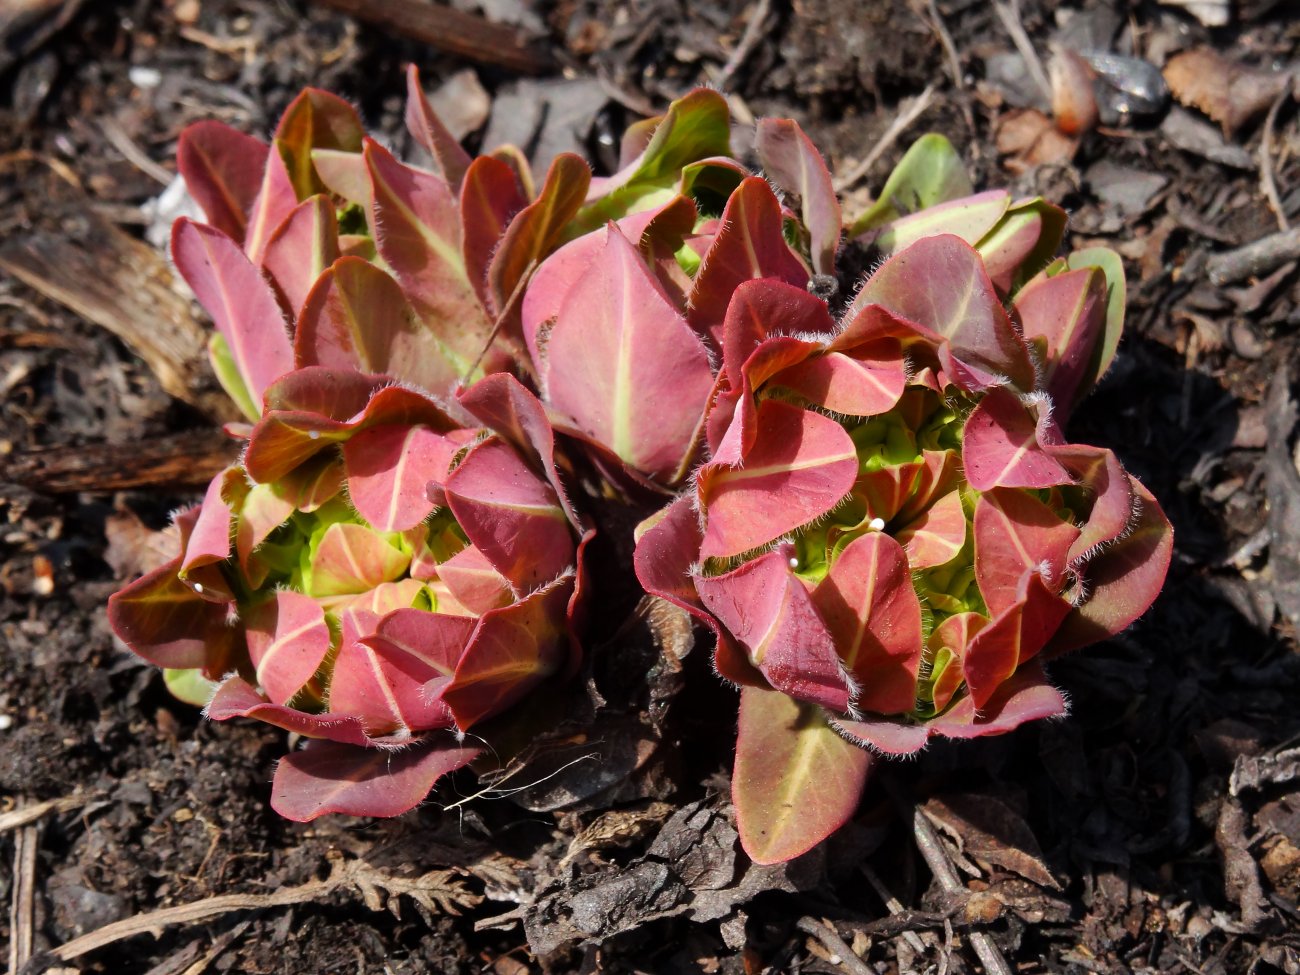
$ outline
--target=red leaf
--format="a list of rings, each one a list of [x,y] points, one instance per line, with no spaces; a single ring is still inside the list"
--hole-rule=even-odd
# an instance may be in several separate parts
[[[349,103],[322,89],[305,88],[288,106],[278,125],[274,141],[299,200],[324,192],[328,189],[316,173],[312,160],[312,150],[323,149],[356,153],[361,151],[364,131],[360,118]]]
[[[721,576],[695,576],[695,585],[703,604],[738,643],[745,648],[750,662],[758,668],[773,688],[798,699],[843,712],[850,707],[852,694],[843,664],[836,651],[836,641],[804,584],[794,575],[789,566],[790,546],[779,547]]]
[[[783,236],[780,206],[768,184],[761,177],[749,177],[730,195],[722,216],[722,229],[717,233],[698,270],[690,297],[689,323],[701,334],[710,337],[715,347],[721,348],[723,324],[732,294],[742,282],[760,278],[774,278],[798,287],[806,286],[808,271],[787,245]]]
[[[707,558],[735,556],[768,543],[825,515],[849,493],[857,476],[858,460],[852,440],[836,420],[775,400],[764,400],[758,407],[754,445],[745,453],[742,466],[705,465],[697,474],[699,498],[708,516],[701,555]]]
[[[223,337],[256,405],[262,405],[265,390],[275,380],[293,368],[292,346],[279,305],[268,282],[231,239],[221,232],[181,217],[173,227],[172,252],[174,262]]]
[[[851,541],[833,562],[826,577],[813,589],[812,600],[831,634],[842,664],[855,677],[860,689],[853,702],[856,708],[884,714],[909,712],[915,705],[917,674],[923,648],[921,607],[911,580],[908,561],[899,543],[881,532],[872,532]]]
[[[406,127],[414,139],[430,153],[441,175],[454,190],[459,190],[467,171],[472,165],[470,156],[440,121],[426,98],[417,66],[411,63],[407,71],[407,98],[404,116]]]
[[[637,249],[612,224],[607,230],[603,251],[586,276],[569,291],[548,338],[546,391],[550,405],[580,431],[608,448],[632,468],[663,480],[672,480],[693,450],[714,379],[706,350],[654,279]]]
[[[488,277],[488,269],[495,251],[504,236],[512,218],[528,204],[514,170],[506,163],[490,156],[479,156],[471,163],[460,185],[460,208],[463,255],[471,283],[484,307],[492,307]]]
[[[323,609],[313,598],[291,591],[278,591],[268,600],[254,607],[245,614],[245,628],[250,656],[260,685],[274,704],[287,704],[315,674],[330,650],[331,636]]]
[[[263,269],[270,274],[285,299],[286,309],[291,317],[297,315],[313,285],[325,270],[340,256],[337,221],[332,203],[324,194],[309,198],[294,209],[268,240],[262,262]]]
[[[1023,599],[1025,580],[1030,577],[1039,578],[1053,592],[1060,592],[1070,549],[1079,534],[1079,529],[1065,521],[1052,509],[1025,491],[998,488],[983,494],[976,503],[974,515],[975,571],[980,591],[993,617],[998,616]]]
[[[359,513],[376,529],[383,532],[400,532],[420,524],[435,508],[427,489],[430,482],[445,483],[451,461],[461,446],[436,432],[419,425],[385,425],[371,428],[356,434],[345,443],[343,449],[349,497]]]
[[[1053,635],[1071,607],[1044,582],[1039,574],[1028,575],[1022,584],[1020,598],[997,616],[971,639],[963,658],[962,665],[970,699],[976,709],[982,709],[993,695],[1017,670],[1021,664],[1035,656]]]
[[[474,446],[445,481],[446,502],[469,540],[519,593],[527,593],[553,581],[573,565],[574,551],[572,529],[551,487],[531,471],[512,447],[494,436]]]
[[[471,544],[437,566],[437,577],[447,588],[455,602],[473,615],[480,615],[490,610],[508,605],[514,598],[511,584],[476,547]]]
[[[1052,643],[1051,654],[1056,655],[1116,635],[1141,616],[1154,601],[1164,583],[1172,556],[1173,530],[1155,498],[1135,479],[1130,480],[1141,507],[1130,531],[1121,539],[1089,561],[1083,573],[1089,598],[1067,617]]]
[[[426,691],[430,681],[445,681],[451,670],[426,659],[426,654],[417,654],[373,634],[363,634],[361,641],[344,641],[332,669],[329,697],[331,711],[359,716],[369,736],[390,735],[409,738],[413,732],[451,727],[451,714],[443,702]]]
[[[1107,284],[1105,275],[1100,268],[1089,267],[1036,278],[1017,293],[1014,307],[1026,340],[1037,348],[1044,372],[1043,383],[1063,417],[1067,416],[1091,385],[1093,378],[1089,373],[1098,355],[1097,343],[1101,339],[1106,320]]]
[[[561,233],[581,207],[591,180],[591,172],[585,161],[573,153],[562,153],[553,160],[537,198],[513,218],[490,263],[488,277],[494,308],[498,315],[504,314],[516,287],[558,243]]]
[[[1010,679],[1003,683],[981,707],[968,695],[929,725],[931,731],[949,738],[972,738],[1006,733],[1026,722],[1065,715],[1069,708],[1062,694],[1047,682],[1040,663],[1032,662],[1020,668]]]
[[[174,559],[138,579],[112,595],[108,602],[108,620],[113,631],[133,652],[160,667],[180,669],[196,668],[230,660],[236,631],[226,625],[227,606],[205,600],[178,578],[179,559]]]
[[[868,278],[846,316],[847,325],[841,341],[859,340],[894,322],[874,320],[870,310],[874,305],[913,325],[917,337],[935,345],[948,380],[968,390],[990,387],[1008,379],[1025,392],[1034,388],[1034,372],[1026,347],[1007,315],[978,255],[964,240],[949,233],[922,238],[888,260]]]
[[[799,126],[793,120],[765,118],[757,123],[755,149],[766,173],[781,189],[799,197],[803,224],[810,234],[814,272],[823,275],[834,275],[836,252],[840,241],[842,219],[840,206],[828,171],[820,153]]]
[[[886,338],[855,349],[853,355],[830,351],[810,357],[780,373],[771,383],[788,389],[812,403],[836,413],[854,416],[869,416],[883,414],[894,407],[903,393],[907,380],[907,363],[898,340]]]
[[[438,779],[472,762],[482,750],[432,743],[401,752],[316,741],[280,760],[273,783],[272,808],[291,821],[307,822],[325,814],[390,817],[409,811],[426,797]]]
[[[463,256],[461,226],[457,202],[447,184],[439,178],[401,164],[386,150],[370,140],[365,146],[365,159],[371,179],[377,248],[425,324],[455,356],[456,372],[465,372],[493,329],[470,281]]]
[[[300,202],[280,151],[270,151],[267,157],[261,185],[249,216],[242,244],[244,251],[255,265],[261,265],[266,245],[271,235],[289,216]]]
[[[957,556],[966,542],[967,522],[959,491],[952,491],[925,509],[916,517],[905,524],[896,534],[896,540],[906,548],[908,562],[914,570],[928,569],[947,563]]]
[[[264,142],[217,121],[205,120],[190,125],[182,132],[177,145],[177,167],[191,196],[198,202],[211,225],[238,243],[243,243],[248,219],[261,185],[270,148]]]
[[[742,689],[732,793],[742,847],[754,862],[764,864],[784,862],[803,854],[836,831],[855,811],[873,761],[870,754],[839,737],[811,705],[801,703],[779,693],[746,686]]]
[[[823,335],[829,337],[834,334],[835,324],[824,302],[803,289],[772,278],[741,282],[735,289],[728,304],[722,330],[723,361],[726,378],[734,389],[740,389],[744,383],[743,369],[752,353],[770,336]]]
[[[509,606],[489,611],[482,616],[460,660],[453,678],[443,691],[442,699],[452,711],[458,728],[463,731],[485,718],[502,711],[522,698],[543,680],[564,668],[566,653],[565,619],[568,600],[573,587],[573,577],[564,577]]]
[[[986,491],[996,487],[1017,488],[1041,488],[1072,483],[1073,478],[1045,447],[1046,438],[1042,420],[1036,421],[1015,395],[1003,389],[995,389],[987,393],[967,419],[963,434],[962,459],[970,486],[979,491]],[[1038,408],[1041,412],[1048,405],[1040,402]]]

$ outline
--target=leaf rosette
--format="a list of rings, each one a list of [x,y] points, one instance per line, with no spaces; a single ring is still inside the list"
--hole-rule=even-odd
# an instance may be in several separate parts
[[[909,755],[935,736],[962,738],[1004,733],[1029,720],[1064,714],[1066,700],[1048,681],[1042,664],[1056,655],[1117,633],[1143,613],[1158,593],[1171,557],[1171,530],[1158,504],[1108,449],[1067,443],[1058,422],[1101,375],[1114,354],[1122,312],[1122,272],[1107,251],[1052,261],[1062,227],[1046,206],[998,197],[990,212],[971,218],[993,195],[883,217],[874,231],[883,260],[837,321],[813,288],[764,277],[734,287],[722,322],[719,379],[705,425],[707,460],[695,472],[688,490],[639,528],[635,567],[645,588],[692,611],[717,634],[716,669],[743,690],[733,789],[743,844],[756,860],[773,863],[802,853],[843,823],[855,806],[874,754]],[[769,172],[803,171],[801,220],[813,268],[840,219],[826,203],[830,178],[783,122],[767,132],[805,164],[768,160]]]

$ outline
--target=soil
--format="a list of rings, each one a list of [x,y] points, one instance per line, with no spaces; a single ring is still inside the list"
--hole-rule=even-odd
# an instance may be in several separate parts
[[[707,652],[680,629],[646,655],[645,715],[619,714],[516,780],[545,778],[591,744],[610,777],[566,772],[512,798],[509,783],[485,794],[467,772],[402,819],[285,822],[268,808],[269,781],[285,736],[255,722],[215,725],[168,697],[159,674],[113,642],[103,608],[174,507],[189,502],[213,462],[211,388],[200,383],[180,398],[84,302],[74,311],[16,277],[0,274],[0,797],[0,937],[20,971],[321,973],[522,972],[966,972],[1007,972],[1300,973],[1300,653],[1300,480],[1293,461],[1300,283],[1294,262],[1221,285],[1211,282],[1210,258],[1300,221],[1300,132],[1295,105],[1275,83],[1300,65],[1300,24],[1269,2],[1234,4],[1227,27],[1205,28],[1179,3],[1020,4],[1018,18],[1030,46],[1046,58],[1051,44],[1137,55],[1159,66],[1181,51],[1210,48],[1257,90],[1233,89],[1226,136],[1201,111],[1163,102],[1107,118],[1069,151],[1012,147],[1040,98],[994,5],[840,0],[484,2],[486,15],[540,35],[563,67],[534,80],[452,57],[303,0],[5,0],[0,10],[0,249],[78,244],[97,233],[144,238],[182,126],[209,116],[263,134],[302,85],[327,87],[357,102],[371,126],[399,145],[404,64],[419,62],[429,88],[472,68],[494,107],[483,139],[505,132],[542,156],[574,145],[601,158],[609,132],[699,83],[726,83],[739,112],[796,117],[844,174],[870,152],[908,101],[933,85],[927,108],[848,192],[865,201],[915,134],[937,128],[959,146],[979,184],[1043,193],[1070,209],[1072,245],[1108,244],[1127,259],[1129,327],[1116,367],[1073,422],[1073,439],[1111,446],[1161,500],[1178,532],[1166,591],[1145,618],[1117,639],[1055,664],[1052,675],[1072,698],[1072,716],[992,740],[931,748],[918,761],[882,766],[849,827],[787,869],[752,868],[736,850],[724,800],[733,697],[708,674]],[[77,936],[162,909],[200,903],[205,912],[149,919],[72,959],[54,952]],[[677,762],[620,756],[650,729],[685,746]],[[921,851],[937,841],[960,871],[956,891],[935,881]],[[684,890],[662,870],[682,849],[709,850]],[[137,296],[124,263],[80,282]],[[604,652],[589,677],[597,690],[628,677]],[[622,610],[597,623],[615,644]],[[913,807],[925,810],[938,835],[914,828]],[[143,471],[145,447],[173,462]]]

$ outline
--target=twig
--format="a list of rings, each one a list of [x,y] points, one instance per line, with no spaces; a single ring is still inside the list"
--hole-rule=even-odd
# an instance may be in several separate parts
[[[440,51],[527,75],[543,74],[555,68],[555,61],[547,49],[524,37],[514,29],[440,3],[425,3],[412,0],[317,0],[321,4],[401,35],[426,44]]]
[[[927,0],[928,13],[932,28],[938,37],[945,53],[951,79],[955,90],[960,91],[964,86],[960,60],[956,47],[937,6],[936,0]]]
[[[851,187],[865,177],[875,163],[892,145],[929,107],[935,93],[935,86],[931,85],[918,95],[900,105],[901,110],[884,134],[864,159],[860,162],[847,174],[835,180],[833,185],[836,190],[841,192]]]
[[[1053,101],[1051,85],[1047,73],[1022,24],[1017,0],[1013,0],[1010,5],[994,0],[993,5],[995,11],[1012,39],[1013,43],[1024,60],[1031,77],[1042,94],[1049,108]]]
[[[13,887],[11,893],[10,920],[9,972],[18,973],[32,956],[34,940],[35,878],[40,831],[40,825],[33,821],[22,826],[16,835],[13,866]]]
[[[939,838],[929,820],[918,807],[913,812],[913,830],[918,848],[935,878],[944,890],[950,892],[962,892],[966,891]],[[987,975],[1012,975],[1011,969],[997,946],[986,932],[973,930],[968,932],[969,941]]]
[[[106,117],[100,121],[99,127],[111,145],[121,153],[132,165],[164,186],[169,186],[176,176],[149,157],[139,145],[135,143],[121,126],[115,120]]]
[[[86,796],[72,795],[28,805],[20,805],[9,812],[0,815],[0,834],[25,826],[42,818],[50,812],[63,812],[86,804],[90,799]]]
[[[832,956],[831,962],[852,975],[876,975],[873,971],[833,929],[811,917],[803,917],[795,924],[799,930],[817,939]]]
[[[734,49],[715,80],[717,87],[725,91],[736,73],[752,53],[764,36],[764,27],[772,7],[771,0],[758,0],[750,14],[744,31],[740,40]]]
[[[1289,79],[1283,90],[1271,106],[1264,124],[1261,144],[1259,149],[1261,189],[1275,215],[1280,231],[1290,230],[1290,224],[1281,200],[1276,183],[1273,164],[1273,136],[1279,112],[1284,102],[1291,97],[1292,81]]]
[[[883,902],[892,916],[899,916],[905,914],[905,909],[902,904],[885,885],[876,872],[867,863],[861,863],[860,869]],[[922,953],[926,950],[924,943],[916,932],[909,930],[905,930],[900,933],[918,953]]]
[[[1259,277],[1291,261],[1300,259],[1300,227],[1272,234],[1254,242],[1233,250],[1211,256],[1207,262],[1208,279],[1216,286],[1223,286],[1251,277]]]

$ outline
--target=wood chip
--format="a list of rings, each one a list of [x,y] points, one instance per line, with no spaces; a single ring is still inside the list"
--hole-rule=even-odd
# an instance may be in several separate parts
[[[1172,94],[1182,104],[1197,108],[1222,126],[1225,136],[1231,139],[1242,126],[1267,110],[1290,83],[1290,75],[1285,72],[1263,70],[1233,62],[1210,48],[1197,48],[1175,55],[1166,65],[1163,74]]]

